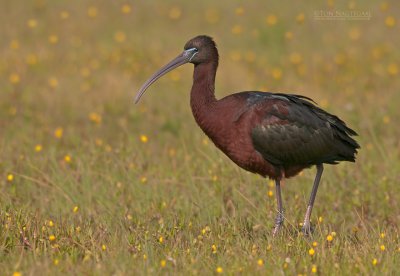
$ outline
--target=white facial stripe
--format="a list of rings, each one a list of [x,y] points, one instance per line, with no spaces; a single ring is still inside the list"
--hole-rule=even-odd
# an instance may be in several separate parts
[[[189,60],[189,63],[191,61],[198,52],[195,52]]]
[[[191,48],[186,50],[185,49],[185,54],[188,55],[188,54],[192,54],[193,51],[197,51],[190,57],[189,61],[189,63],[198,52],[197,48]]]

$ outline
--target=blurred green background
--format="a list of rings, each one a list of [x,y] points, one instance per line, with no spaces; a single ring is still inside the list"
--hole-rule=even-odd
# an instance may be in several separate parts
[[[271,1],[32,1],[2,1],[0,15],[0,265],[4,274],[132,274],[168,273],[191,274],[227,273],[264,274],[395,274],[400,255],[399,232],[400,130],[397,126],[400,82],[399,22],[400,4],[396,1],[297,1],[290,3]],[[307,170],[287,182],[283,190],[288,229],[275,240],[270,235],[276,208],[273,183],[239,169],[217,150],[196,125],[189,108],[189,94],[192,78],[192,66],[188,65],[172,72],[152,86],[138,105],[133,105],[133,96],[149,75],[181,52],[186,41],[199,34],[208,34],[216,40],[220,54],[220,64],[216,84],[217,98],[242,90],[257,90],[301,94],[313,98],[321,107],[345,120],[361,136],[357,138],[362,147],[356,164],[326,166],[312,219],[317,231],[311,239],[298,234],[315,170]],[[329,18],[318,20],[315,15],[330,11],[351,13],[340,20]],[[356,21],[351,12],[370,13],[370,18]]]

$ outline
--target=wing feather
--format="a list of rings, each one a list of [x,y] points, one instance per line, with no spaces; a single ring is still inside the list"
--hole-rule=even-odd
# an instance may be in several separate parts
[[[288,94],[270,94],[263,100],[254,103],[259,106],[259,110],[263,110],[263,106],[269,105],[269,108],[265,108],[266,112],[261,122],[254,127],[251,134],[254,148],[267,160],[273,164],[283,166],[303,164],[304,165],[309,165],[321,163],[328,163],[335,164],[341,160],[354,161],[356,150],[360,146],[349,136],[357,134],[345,125],[339,118],[324,111],[313,104],[309,98]]]

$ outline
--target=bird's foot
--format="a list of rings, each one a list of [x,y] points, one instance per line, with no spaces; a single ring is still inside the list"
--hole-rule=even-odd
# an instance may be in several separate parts
[[[307,223],[305,222],[302,227],[302,231],[305,236],[309,236],[313,234],[314,230],[314,226],[313,228],[310,222]]]
[[[275,225],[273,231],[273,236],[275,237],[278,233],[280,229],[281,229],[283,225],[284,219],[283,213],[279,212],[276,217],[275,221]]]

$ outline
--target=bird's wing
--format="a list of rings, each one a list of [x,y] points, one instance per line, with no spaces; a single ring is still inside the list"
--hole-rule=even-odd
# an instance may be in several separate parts
[[[281,166],[296,165],[300,164],[305,165],[309,165],[321,163],[329,163],[333,164],[343,160],[354,161],[355,148],[358,148],[358,144],[347,134],[355,134],[352,130],[347,128],[341,120],[334,116],[313,105],[308,99],[296,95],[276,94],[271,94],[268,100],[259,101],[254,107],[262,119],[253,126],[251,134],[254,148],[268,161],[273,164]]]

